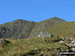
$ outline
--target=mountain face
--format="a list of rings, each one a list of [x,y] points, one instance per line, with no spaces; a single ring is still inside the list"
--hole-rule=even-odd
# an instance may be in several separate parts
[[[75,39],[75,22],[64,22],[59,24],[58,24],[47,30],[48,33],[50,33],[54,34],[54,36],[64,37],[73,38]]]
[[[56,17],[52,18],[47,20],[45,20],[41,22],[34,22],[22,20],[23,19],[15,20],[15,21],[4,24],[0,25],[0,38],[10,38],[17,39],[24,38],[33,37],[37,37],[40,32],[43,32],[47,30],[48,29],[49,29],[57,24],[59,24],[63,22],[65,22],[65,21],[60,19]]]
[[[29,36],[31,32],[34,27],[35,23],[34,25],[34,22],[31,22],[23,20],[17,20],[10,23],[7,23],[0,26],[0,38],[8,38],[6,37],[13,38],[19,38],[17,39],[21,38],[24,38],[29,37]]]
[[[31,35],[30,33],[30,37],[33,37],[37,36],[40,32],[44,32],[48,29],[49,29],[57,24],[59,24],[63,22],[65,22],[65,21],[59,18],[55,17],[52,18],[47,20],[45,20],[43,21],[38,23],[38,24],[35,25],[34,30],[33,28]],[[50,34],[51,34],[51,33],[50,32]]]

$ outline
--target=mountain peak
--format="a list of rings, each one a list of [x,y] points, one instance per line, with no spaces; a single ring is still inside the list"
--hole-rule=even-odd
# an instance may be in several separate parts
[[[57,17],[53,17],[51,18],[50,18],[46,20],[42,21],[43,22],[54,22],[55,21],[57,22],[60,21],[58,22],[62,21],[60,22],[66,21]]]
[[[57,17],[52,17],[51,20],[59,20],[66,21]]]
[[[36,23],[37,22],[27,21],[28,20],[18,19],[13,21],[13,22],[10,23],[10,24],[5,24],[0,26],[0,29],[3,29],[0,31],[0,38],[7,38],[7,37],[14,38],[14,39],[20,39],[20,38],[37,37],[40,32],[40,31],[44,31],[45,32],[47,29],[49,29],[57,24],[60,24],[61,22],[64,22],[63,20],[57,17],[54,17],[47,20],[45,20],[41,22]],[[6,27],[5,26],[6,26]],[[4,27],[5,27],[5,28]]]
[[[14,20],[14,22],[25,21],[27,20],[21,19],[16,19],[18,20]]]

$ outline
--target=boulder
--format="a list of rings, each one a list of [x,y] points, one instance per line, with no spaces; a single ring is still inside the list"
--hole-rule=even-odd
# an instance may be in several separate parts
[[[4,39],[0,39],[0,44],[4,43],[8,43],[10,42]]]
[[[46,32],[40,32],[38,36],[39,37],[53,37],[53,35]]]

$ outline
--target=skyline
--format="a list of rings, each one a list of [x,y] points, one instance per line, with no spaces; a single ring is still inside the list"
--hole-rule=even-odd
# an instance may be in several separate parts
[[[75,22],[75,21],[68,21],[64,19],[62,19],[58,17],[52,17],[50,18],[39,21],[31,21],[34,22],[41,22],[45,20],[48,20],[54,18],[58,18],[65,21],[70,22]],[[10,21],[4,23],[12,22],[18,20],[26,20],[24,19],[17,19]],[[31,20],[27,20],[25,21],[29,21]]]
[[[30,21],[39,22],[45,20],[46,20],[53,17],[57,17],[64,20],[69,21],[75,21],[75,0],[60,0],[62,1],[58,0],[15,0],[17,1],[13,0],[9,1],[11,0],[0,0],[0,24],[7,23],[7,22],[11,22],[17,19],[22,19]]]

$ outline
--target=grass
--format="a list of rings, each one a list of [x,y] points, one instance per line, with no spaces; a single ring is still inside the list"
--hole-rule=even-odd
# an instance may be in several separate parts
[[[73,37],[74,39],[75,35],[75,22],[64,22],[59,24],[58,24],[54,26],[53,27],[48,29],[47,32],[54,34],[54,36],[67,37]]]
[[[50,41],[52,42],[48,42],[48,40],[52,39],[50,38],[46,38],[45,37],[46,41],[45,43],[42,38],[29,38],[25,39],[18,40],[6,39],[11,42],[8,44],[6,44],[6,42],[4,47],[1,47],[2,46],[4,45],[2,43],[0,46],[0,52],[0,56],[22,56],[27,55],[40,56],[42,53],[45,54],[49,55],[53,53],[58,53],[61,49],[63,51],[67,49],[68,48],[64,45],[54,42]],[[53,39],[53,41],[55,40],[57,39]]]

